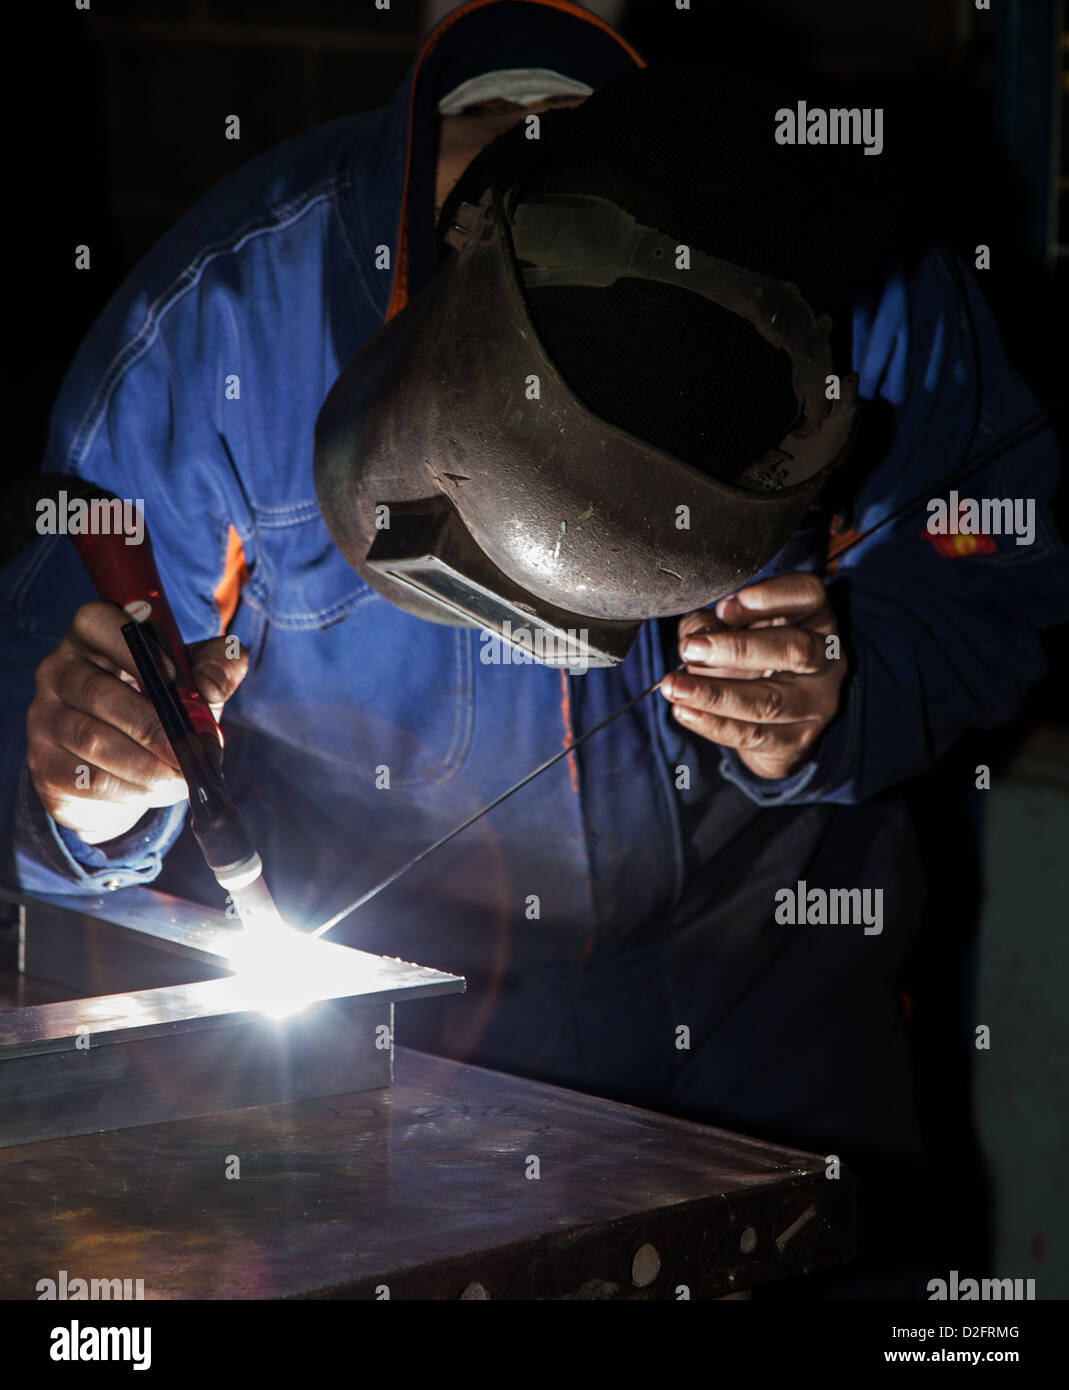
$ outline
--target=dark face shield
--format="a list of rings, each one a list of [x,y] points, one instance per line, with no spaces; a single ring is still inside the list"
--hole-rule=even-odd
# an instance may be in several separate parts
[[[642,622],[708,605],[746,583],[779,553],[829,476],[847,457],[856,412],[856,376],[842,378],[839,400],[826,400],[826,379],[832,375],[827,318],[815,319],[795,287],[691,250],[684,269],[675,239],[637,224],[632,217],[604,200],[569,196],[511,206],[492,188],[477,205],[463,204],[448,238],[457,251],[427,288],[365,345],[341,374],[321,410],[316,429],[315,480],[319,504],[333,540],[362,579],[400,608],[429,620],[488,629],[551,666],[613,665],[625,656]],[[682,286],[747,319],[759,334],[790,355],[799,413],[788,434],[729,485],[595,416],[575,397],[543,349],[529,317],[522,286],[607,286],[623,275]]]

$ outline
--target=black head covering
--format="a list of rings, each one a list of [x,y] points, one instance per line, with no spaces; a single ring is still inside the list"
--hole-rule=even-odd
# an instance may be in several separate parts
[[[852,296],[884,268],[894,236],[881,200],[877,164],[858,147],[780,146],[774,140],[776,110],[804,97],[812,108],[821,101],[812,82],[801,81],[802,92],[721,69],[663,67],[616,78],[598,90],[580,108],[543,114],[540,140],[528,140],[522,123],[484,150],[469,167],[443,209],[442,230],[459,200],[475,202],[490,183],[521,192],[581,193],[608,198],[646,224],[706,253],[796,283],[816,314],[828,313],[833,321],[832,347],[837,372],[848,373]],[[575,394],[596,414],[729,482],[788,430],[797,412],[788,359],[736,316],[683,289],[626,278],[607,288],[555,287],[527,292],[531,315],[543,342]],[[850,105],[830,92],[824,105]]]

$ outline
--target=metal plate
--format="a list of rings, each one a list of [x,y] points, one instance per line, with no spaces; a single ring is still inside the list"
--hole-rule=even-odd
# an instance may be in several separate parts
[[[92,1047],[208,1028],[238,1025],[260,1015],[260,999],[256,988],[233,976],[199,983],[25,1007],[0,1014],[0,1066],[16,1058],[37,1053],[76,1050],[88,1035]],[[317,943],[332,962],[332,980],[319,990],[311,1007],[326,1000],[356,997],[366,1002],[378,997],[388,1002],[399,997],[414,998],[456,992],[462,980],[431,969],[323,942]]]
[[[393,1001],[463,991],[463,978],[322,940],[305,942],[297,935],[301,966],[311,963],[294,1016],[272,1020],[264,982],[240,973],[206,980],[203,975],[227,972],[235,943],[248,939],[221,914],[141,888],[93,898],[19,898],[22,965],[36,970],[38,933],[48,945],[43,955],[56,966],[49,977],[87,986],[123,973],[126,956],[136,956],[136,972],[161,970],[168,981],[178,972],[179,982],[15,1009],[0,1015],[0,1147],[282,1101],[390,1085],[393,1044]],[[293,982],[284,968],[279,975],[287,994]]]
[[[52,894],[24,895],[0,887],[0,900],[19,905],[25,918],[23,929],[25,950],[34,951],[32,925],[49,926],[54,923],[68,935],[62,947],[76,945],[79,932],[99,928],[103,937],[139,954],[151,949],[155,957],[163,953],[217,968],[224,967],[240,925],[221,912],[150,888],[138,887],[89,896]],[[52,978],[47,972],[48,957],[43,956],[36,964],[27,956],[22,969],[40,978]],[[166,982],[151,980],[148,984]]]
[[[250,1013],[223,1020],[224,1026],[205,1026],[206,1019],[185,1030],[182,1018],[153,1028],[124,1030],[119,1045],[100,1045],[90,1034],[88,1047],[33,1051],[10,1057],[0,1050],[0,1148],[230,1111],[286,1100],[339,1094],[390,1086],[392,1079],[392,1005],[387,1001],[369,1005],[348,999],[325,1004],[280,1026]],[[70,1005],[43,1006],[64,1009]]]

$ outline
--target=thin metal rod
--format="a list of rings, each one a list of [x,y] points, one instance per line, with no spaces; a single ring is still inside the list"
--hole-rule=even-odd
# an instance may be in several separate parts
[[[562,759],[566,757],[587,740],[653,693],[661,685],[662,676],[645,690],[575,739],[559,752],[543,762],[485,806],[439,839],[428,846],[326,922],[308,935],[315,937],[321,936],[364,905],[437,850],[452,840],[519,790]]]
[[[1027,432],[1049,422],[1049,417],[1066,406],[1069,397],[1058,397],[1045,408],[1041,409],[1008,431],[940,481],[927,487],[873,526],[836,551],[830,558],[835,562],[876,533],[907,515],[936,492],[952,483],[962,481]]]

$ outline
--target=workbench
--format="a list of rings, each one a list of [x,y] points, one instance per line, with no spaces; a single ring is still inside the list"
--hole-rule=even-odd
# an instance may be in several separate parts
[[[36,1299],[40,1280],[142,1280],[145,1299],[739,1299],[763,1283],[850,1261],[855,1249],[855,1188],[849,1172],[828,1179],[824,1159],[677,1118],[396,1046],[370,1069],[336,1019],[324,1015],[306,1084],[287,1084],[288,1061],[271,1089],[210,1086],[205,1071],[189,1067],[187,1045],[215,1038],[214,1066],[222,1072],[272,1034],[226,1026],[204,1032],[163,1034],[164,1052],[136,1061],[98,1037],[89,1053],[46,1051],[60,1072],[38,1071],[32,1046],[10,1048],[5,1147],[0,1144],[0,1298]],[[204,908],[138,888],[98,900],[28,899],[19,910],[17,968],[0,969],[0,1010],[20,1009],[33,1019],[61,1000],[82,999],[107,1015],[147,984],[197,989],[188,982],[225,974],[223,924]],[[114,1080],[65,1128],[66,1108],[48,1114],[35,1087],[57,1085],[79,1107],[81,1066],[115,1058]],[[450,977],[400,964],[422,988],[454,987]],[[27,1143],[23,1116],[49,1126]]]
[[[385,1298],[456,1299],[707,1299],[740,1293],[764,1282],[845,1261],[852,1256],[854,1194],[849,1174],[830,1182],[821,1159],[636,1108],[398,1048],[393,1087],[13,1147],[0,1151],[0,1298],[33,1299],[41,1278],[143,1278],[145,1299]],[[240,1160],[240,1178],[225,1176],[234,1155]]]

